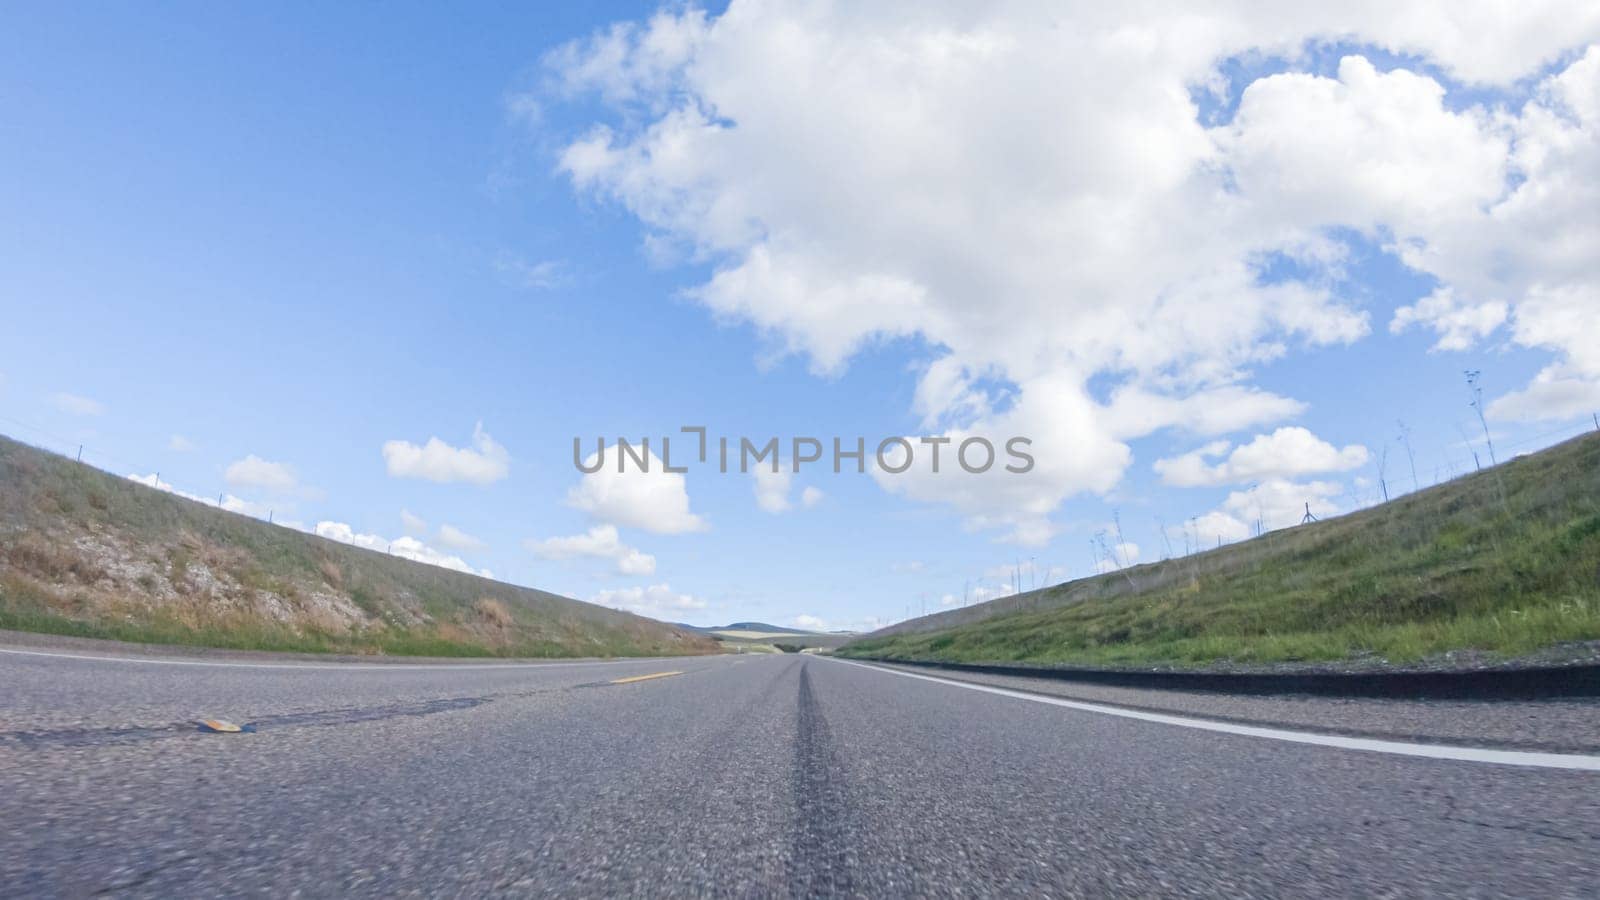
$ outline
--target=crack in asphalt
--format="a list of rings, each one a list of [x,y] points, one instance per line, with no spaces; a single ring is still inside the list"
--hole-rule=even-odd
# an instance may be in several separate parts
[[[145,886],[165,871],[195,860],[193,854],[181,853],[173,858],[142,868],[128,876],[114,881],[93,891],[92,896],[105,896],[128,891]]]
[[[1600,833],[1585,832],[1581,831],[1575,834],[1568,833],[1535,824],[1506,822],[1495,822],[1465,817],[1457,814],[1457,802],[1455,797],[1446,795],[1444,799],[1446,810],[1440,817],[1440,821],[1471,826],[1491,830],[1506,831],[1574,843],[1581,843],[1587,841],[1600,841]]]
[[[441,699],[367,707],[355,707],[264,716],[244,723],[258,728],[321,727],[377,721],[405,717],[417,717],[471,708],[493,702],[492,696]],[[197,721],[190,720],[145,726],[123,726],[104,728],[72,728],[25,730],[0,733],[0,746],[15,745],[26,747],[55,746],[83,747],[134,743],[198,733]]]
[[[502,699],[514,699],[602,686],[607,683],[585,683],[559,688],[518,690],[475,696],[444,698],[367,707],[348,707],[264,716],[244,723],[260,730],[302,727],[325,727],[431,715],[474,708]],[[105,727],[77,727],[0,732],[0,747],[9,745],[27,747],[68,746],[73,747],[125,744],[176,737],[197,733],[196,719],[158,724]]]
[[[303,727],[325,727],[430,715],[473,708],[502,699],[515,699],[571,691],[612,686],[610,682],[597,681],[552,688],[537,688],[497,692],[484,695],[416,701],[367,707],[348,707],[264,716],[241,724],[255,726],[257,730]],[[183,736],[197,732],[197,719],[156,724],[101,727],[73,727],[49,729],[30,729],[0,732],[0,746],[42,747],[57,746],[77,747],[125,744]]]

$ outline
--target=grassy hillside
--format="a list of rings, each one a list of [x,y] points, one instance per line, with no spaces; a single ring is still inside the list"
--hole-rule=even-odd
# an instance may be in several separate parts
[[[621,656],[718,652],[716,643],[706,636],[630,614],[377,553],[208,507],[0,437],[0,628],[155,642],[258,649],[459,656]]]
[[[1600,639],[1600,435],[1587,435],[1506,464],[1343,517],[1277,532],[1210,552],[1134,568],[899,624],[851,643],[840,652],[848,656],[976,662],[1022,661],[1046,664],[1202,664],[1225,660],[1247,663],[1365,659],[1411,662],[1452,651],[1469,650],[1507,657],[1527,654],[1557,643]]]

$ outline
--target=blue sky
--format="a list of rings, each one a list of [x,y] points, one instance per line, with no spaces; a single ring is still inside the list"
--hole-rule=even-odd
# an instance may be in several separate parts
[[[449,10],[427,6],[245,9],[40,6],[15,10],[0,41],[0,432],[165,484],[327,532],[401,538],[504,579],[699,624],[752,618],[854,629],[995,590],[1019,562],[1026,582],[1091,573],[1122,523],[1120,561],[1156,559],[1208,514],[1204,543],[1309,500],[1327,515],[1376,501],[1384,449],[1391,492],[1412,483],[1398,423],[1406,423],[1422,484],[1470,469],[1480,430],[1461,373],[1480,369],[1500,455],[1533,449],[1582,429],[1600,400],[1600,365],[1581,333],[1600,333],[1594,245],[1594,17],[1554,33],[1510,22],[1491,51],[1418,36],[1376,14],[1355,26],[1250,26],[1215,46],[1184,38],[1184,58],[1129,64],[1109,22],[1064,16],[1071,51],[1040,44],[1035,21],[825,11],[658,9],[642,5]],[[694,467],[681,485],[625,486],[609,506],[583,505],[572,437],[658,437],[698,423],[729,437],[1029,434],[1046,471],[1019,483],[801,472],[778,512],[758,506],[754,478]],[[1211,465],[1261,437],[1257,452],[1179,485],[1154,466],[1212,444]],[[383,447],[432,439],[485,457],[445,455],[396,473]],[[654,515],[683,495],[705,527],[687,532]],[[1526,203],[1523,184],[1572,201]],[[871,48],[899,41],[906,56],[887,60]],[[1175,114],[1155,97],[1199,103]]]

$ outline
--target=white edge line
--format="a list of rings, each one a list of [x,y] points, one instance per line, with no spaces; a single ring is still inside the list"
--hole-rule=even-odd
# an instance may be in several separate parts
[[[925,675],[824,656],[835,662],[884,673],[1006,697],[1099,714],[1195,729],[1288,742],[1396,755],[1502,765],[1593,771],[1600,771],[1600,756],[1500,750],[1446,745],[1413,743],[1341,736],[1237,724],[1218,721],[1134,710],[1066,699]]]
[[[203,660],[185,660],[128,656],[106,656],[8,648],[0,648],[0,653],[102,662],[160,665],[267,669],[306,670],[379,671],[414,670],[474,670],[592,666],[655,662],[679,657],[513,663],[444,663],[432,664],[382,663],[262,663]]]

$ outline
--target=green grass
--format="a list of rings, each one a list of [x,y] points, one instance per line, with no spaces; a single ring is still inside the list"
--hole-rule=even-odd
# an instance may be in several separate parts
[[[840,655],[929,661],[1105,665],[1319,662],[1372,657],[1401,664],[1464,649],[1501,657],[1525,656],[1555,644],[1600,639],[1600,435],[1588,435],[1527,457],[1351,515],[1283,531],[1206,553],[1073,582],[875,634],[846,645]]]
[[[361,549],[208,507],[0,436],[0,628],[151,643],[188,644],[241,649],[402,655],[551,657],[661,655],[718,652],[708,637],[620,611]],[[329,615],[317,597],[336,597],[353,606],[354,615]],[[265,613],[274,603],[291,611],[285,620]]]

